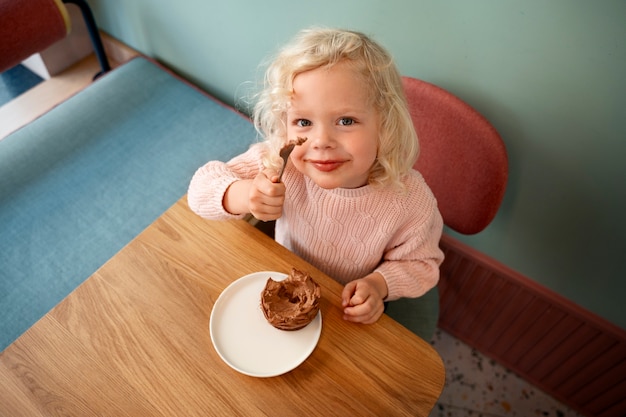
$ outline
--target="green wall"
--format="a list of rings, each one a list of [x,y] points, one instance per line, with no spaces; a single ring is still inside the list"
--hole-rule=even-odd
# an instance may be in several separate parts
[[[101,28],[130,46],[157,59],[226,102],[239,105],[261,72],[260,63],[301,28],[313,25],[338,26],[367,32],[387,47],[396,57],[401,73],[436,83],[463,98],[490,119],[505,139],[510,158],[510,182],[501,211],[488,229],[476,236],[460,237],[467,243],[616,324],[626,329],[626,309],[621,307],[626,293],[626,201],[626,170],[624,162],[626,148],[626,1],[550,0],[451,0],[441,1],[411,0],[402,1],[352,0],[285,1],[139,0],[89,0]]]

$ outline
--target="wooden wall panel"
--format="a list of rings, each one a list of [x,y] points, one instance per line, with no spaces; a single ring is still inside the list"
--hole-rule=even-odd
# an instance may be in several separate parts
[[[587,416],[626,417],[626,331],[618,327],[455,239],[445,234],[440,245],[447,257],[441,268],[440,294],[441,300],[439,327],[510,369],[552,396]]]

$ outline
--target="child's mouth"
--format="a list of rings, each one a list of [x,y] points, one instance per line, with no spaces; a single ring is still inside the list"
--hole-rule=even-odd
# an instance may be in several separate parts
[[[343,163],[343,161],[326,161],[314,160],[310,160],[309,163],[314,166],[317,170],[324,172],[330,172],[335,170],[340,167]]]

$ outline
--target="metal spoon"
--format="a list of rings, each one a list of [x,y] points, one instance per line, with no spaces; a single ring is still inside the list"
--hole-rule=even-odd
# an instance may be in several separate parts
[[[280,150],[279,155],[283,160],[283,165],[279,173],[278,181],[276,182],[281,182],[283,173],[285,169],[288,159],[295,146],[298,146],[304,143],[308,138],[304,138],[298,137],[296,141],[292,140],[285,146]]]

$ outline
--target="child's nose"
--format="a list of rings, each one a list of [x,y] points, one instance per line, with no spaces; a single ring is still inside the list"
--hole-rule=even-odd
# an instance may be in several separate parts
[[[334,145],[334,140],[331,133],[328,128],[322,127],[317,127],[313,133],[313,140],[311,146],[317,149],[321,149],[332,148]]]

